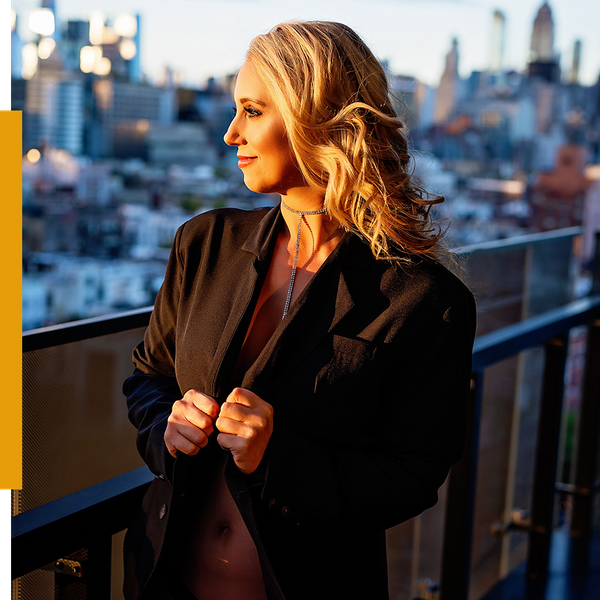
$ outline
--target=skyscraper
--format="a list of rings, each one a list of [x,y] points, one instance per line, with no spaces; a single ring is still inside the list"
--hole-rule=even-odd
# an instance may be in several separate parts
[[[446,57],[446,62],[444,71],[442,75],[438,89],[434,114],[434,122],[437,124],[442,124],[448,121],[455,106],[456,102],[459,78],[458,71],[458,40],[454,37],[452,41],[452,46]]]
[[[54,17],[55,25],[55,30],[51,37],[57,41],[60,39],[60,28],[59,23],[57,17],[55,0],[42,0],[41,4],[41,8],[48,9],[52,11]]]
[[[541,78],[552,83],[558,82],[560,75],[559,65],[554,50],[554,26],[551,9],[546,1],[540,8],[534,21],[533,31],[531,39],[530,56],[528,71],[529,76]]]
[[[574,44],[573,55],[570,77],[570,84],[579,84],[579,72],[581,56],[581,40],[576,40]]]
[[[489,70],[492,72],[497,72],[501,71],[503,64],[505,41],[506,19],[503,13],[499,10],[495,10],[493,14],[493,20],[491,40],[490,51],[490,57]]]
[[[551,9],[546,1],[540,8],[536,17],[534,23],[531,41],[531,51],[530,62],[548,62],[555,59],[553,46],[554,42],[554,26]]]

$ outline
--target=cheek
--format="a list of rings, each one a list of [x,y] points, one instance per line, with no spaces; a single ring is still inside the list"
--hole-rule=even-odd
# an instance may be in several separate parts
[[[287,138],[280,139],[275,150],[276,159],[279,164],[279,170],[289,176],[291,174],[299,173],[298,164]]]
[[[271,128],[267,137],[269,138],[268,145],[273,156],[275,156],[280,164],[282,169],[286,171],[297,166],[297,164],[286,133],[282,125],[280,124]]]

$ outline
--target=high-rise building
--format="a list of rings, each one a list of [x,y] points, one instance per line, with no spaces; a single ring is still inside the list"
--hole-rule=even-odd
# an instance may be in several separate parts
[[[60,45],[60,49],[64,58],[64,66],[66,70],[77,72],[80,70],[80,54],[83,47],[90,44],[89,35],[89,22],[81,20],[69,20],[64,26],[62,34],[62,39]]]
[[[55,27],[54,33],[50,36],[57,41],[60,39],[60,34],[61,34],[57,16],[56,8],[56,4],[54,0],[42,0],[41,4],[41,8],[46,9],[52,11],[54,17]]]
[[[80,77],[57,71],[39,71],[27,83],[25,111],[26,115],[24,131],[23,150],[27,150],[45,145],[65,150],[74,155],[81,155],[83,148],[84,89],[84,82]]]
[[[18,17],[13,9],[13,16],[11,24],[11,77],[15,79],[20,79],[22,76],[22,53],[23,43],[18,33]]]
[[[452,41],[452,46],[446,57],[445,69],[444,69],[437,92],[436,104],[434,114],[434,123],[441,124],[448,122],[456,104],[459,79],[458,70],[458,40],[454,37]]]
[[[89,154],[93,156],[117,156],[123,158],[134,156],[145,157],[141,149],[145,147],[147,133],[154,124],[166,124],[174,122],[176,97],[174,88],[162,88],[106,78],[94,82],[93,89],[96,111],[96,127],[90,141],[94,149],[90,149]]]
[[[141,40],[141,18],[139,14],[136,14],[136,22],[137,26],[135,35],[133,39],[137,51],[131,60],[129,60],[129,80],[134,83],[140,83],[142,78],[141,65],[141,50],[140,46]]]
[[[102,55],[110,61],[110,73],[116,80],[140,83],[142,78],[140,56],[140,15],[126,14],[119,15],[115,20],[112,26],[104,26],[101,45]]]
[[[531,41],[531,61],[550,61],[554,59],[554,26],[551,9],[546,1],[540,8],[536,17],[534,23]]]
[[[541,78],[552,83],[558,82],[560,75],[559,65],[554,50],[554,26],[551,9],[546,1],[540,8],[534,21],[533,31],[531,39],[530,56],[528,71],[529,76]]]
[[[503,13],[499,10],[495,10],[493,14],[493,19],[491,40],[490,53],[490,59],[489,70],[492,72],[498,72],[502,70],[504,57],[506,23],[506,19]]]
[[[579,83],[579,74],[581,55],[581,40],[576,40],[574,44],[573,55],[569,84],[570,83],[575,85]]]

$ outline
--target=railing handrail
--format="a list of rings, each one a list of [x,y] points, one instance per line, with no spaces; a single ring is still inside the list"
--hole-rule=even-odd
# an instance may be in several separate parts
[[[131,520],[152,477],[146,466],[30,510],[12,518],[12,577],[17,577],[41,567],[84,546],[98,534],[113,534],[127,527]],[[581,299],[559,308],[479,337],[475,342],[473,357],[473,370],[479,370],[566,331],[573,327],[587,323],[600,316],[600,295]]]
[[[469,245],[455,250],[455,253],[459,255],[471,255],[477,253],[484,253],[501,250],[512,250],[534,244],[545,243],[576,236],[583,233],[583,227],[576,226],[567,228],[523,235]]]
[[[144,466],[12,517],[11,521],[12,561],[11,570],[13,579],[20,577],[49,563],[87,546],[90,541],[100,536],[112,535],[127,528],[140,504],[147,487],[154,477],[148,467]]]
[[[22,333],[23,347],[23,352],[27,352],[51,347],[116,333],[147,326],[154,306],[147,306],[141,308],[84,319],[26,331]]]
[[[505,359],[515,355],[521,351],[537,345],[559,334],[564,333],[574,327],[586,324],[595,314],[600,312],[600,296],[588,296],[557,308],[480,336],[475,339],[473,351],[473,370],[479,370]]]

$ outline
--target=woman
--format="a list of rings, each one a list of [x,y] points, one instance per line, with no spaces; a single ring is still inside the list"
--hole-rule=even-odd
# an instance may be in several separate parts
[[[241,599],[388,598],[384,530],[416,515],[437,502],[437,490],[462,451],[464,403],[468,387],[475,322],[473,297],[463,284],[441,265],[440,235],[431,222],[428,209],[442,198],[429,198],[410,177],[405,130],[391,107],[384,71],[360,38],[349,28],[333,22],[285,23],[253,40],[234,89],[235,114],[224,140],[236,149],[246,185],[256,192],[281,194],[281,204],[273,209],[212,211],[194,218],[178,229],[166,274],[143,342],[134,351],[135,372],[124,385],[139,450],[156,477],[126,538],[126,597]]]

